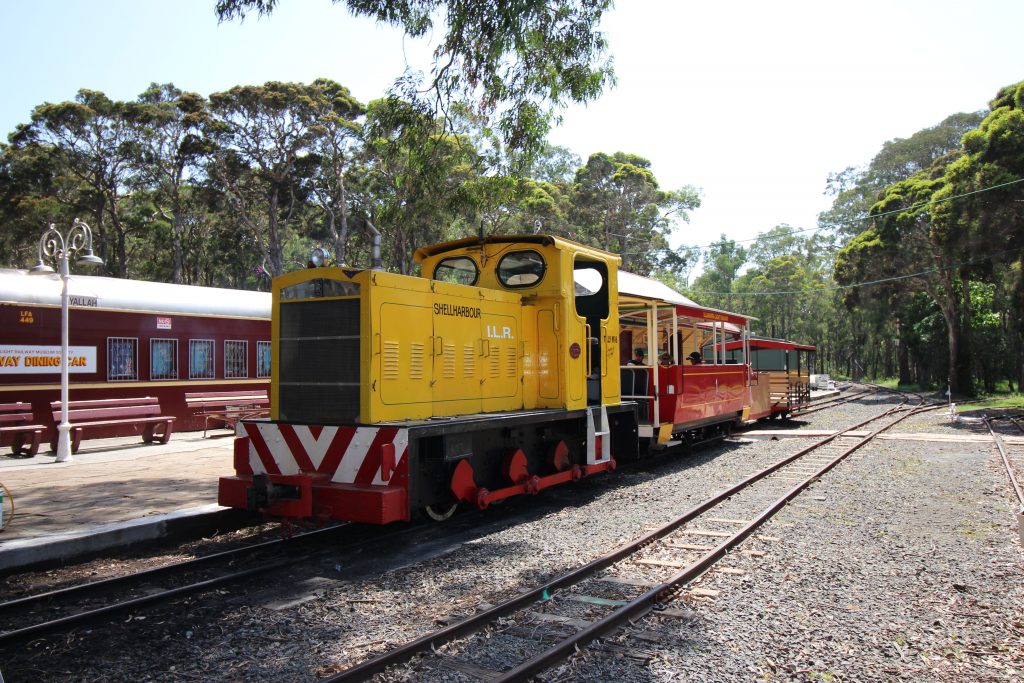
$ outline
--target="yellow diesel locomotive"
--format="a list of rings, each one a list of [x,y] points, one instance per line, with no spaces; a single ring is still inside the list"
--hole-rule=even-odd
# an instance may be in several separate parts
[[[482,507],[513,494],[531,493],[615,467],[615,458],[630,459],[638,455],[638,415],[635,403],[621,401],[617,255],[556,237],[519,235],[464,239],[419,249],[416,255],[425,277],[331,267],[312,268],[278,277],[273,282],[271,418],[241,422],[235,444],[235,476],[221,478],[218,497],[222,505],[258,510],[274,516],[329,518],[382,524],[407,519],[418,509],[437,519],[450,515],[460,500]]]

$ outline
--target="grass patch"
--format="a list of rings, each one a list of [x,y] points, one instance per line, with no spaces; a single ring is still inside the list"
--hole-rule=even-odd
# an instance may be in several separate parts
[[[1024,407],[1024,394],[1019,392],[1009,393],[997,393],[986,394],[957,405],[958,412],[984,409],[1001,408],[1020,408]]]
[[[917,384],[899,384],[897,378],[884,378],[882,379],[873,380],[873,383],[889,389],[908,392],[921,392],[922,390],[921,386]]]

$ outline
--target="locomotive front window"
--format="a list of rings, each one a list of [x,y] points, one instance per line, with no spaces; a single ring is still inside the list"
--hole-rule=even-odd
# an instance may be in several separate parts
[[[475,262],[470,257],[460,256],[441,260],[435,268],[433,276],[434,280],[467,285],[475,285],[479,274],[479,270]]]
[[[310,279],[287,287],[283,287],[280,291],[280,297],[282,301],[318,298],[356,296],[360,294],[360,285],[355,282],[322,278]]]
[[[534,250],[512,252],[506,255],[499,261],[496,272],[499,282],[507,288],[518,288],[529,287],[537,284],[543,279],[546,269],[546,265],[542,256]]]

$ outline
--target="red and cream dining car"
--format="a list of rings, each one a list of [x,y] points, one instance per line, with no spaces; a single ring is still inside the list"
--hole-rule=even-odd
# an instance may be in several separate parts
[[[270,374],[270,297],[269,293],[158,283],[74,274],[69,281],[69,401],[112,398],[159,397],[162,414],[176,416],[175,431],[204,429],[205,419],[194,415],[185,402],[186,392],[267,390]],[[21,270],[0,269],[0,403],[31,402],[35,423],[54,428],[50,402],[60,400],[61,281],[58,275],[40,275]],[[131,435],[131,426],[112,427],[102,436]]]

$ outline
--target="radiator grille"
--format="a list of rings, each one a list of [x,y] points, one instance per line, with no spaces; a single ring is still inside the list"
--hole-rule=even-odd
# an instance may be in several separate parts
[[[279,380],[279,411],[281,420],[309,423],[338,424],[356,422],[359,416],[360,349],[359,328],[359,299],[327,299],[318,301],[284,302],[280,305],[280,329],[278,355],[280,365]]]

